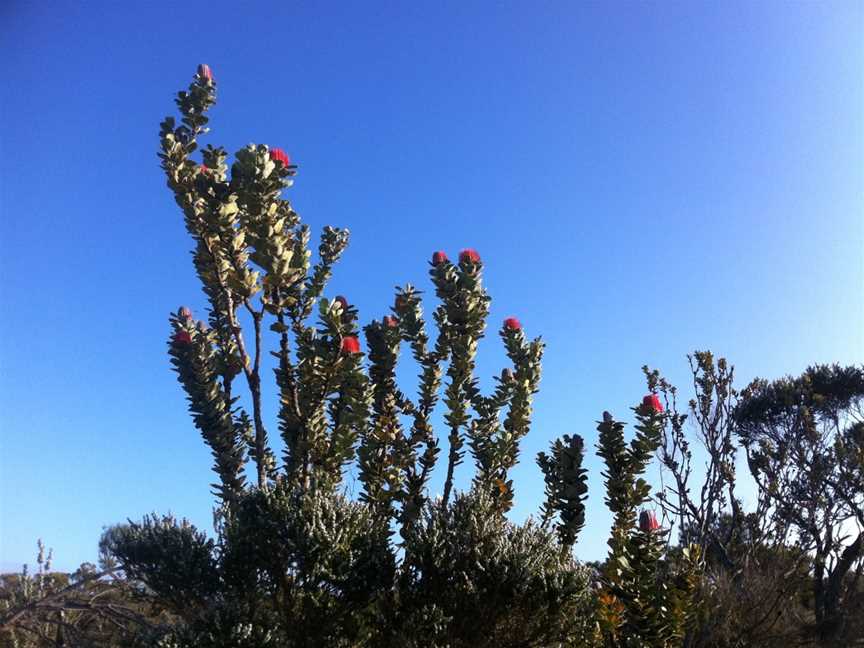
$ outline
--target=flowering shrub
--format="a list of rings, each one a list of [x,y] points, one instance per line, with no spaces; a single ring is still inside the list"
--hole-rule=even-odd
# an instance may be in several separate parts
[[[639,527],[641,532],[648,534],[660,530],[660,525],[653,511],[644,510],[640,513],[639,520]]]
[[[609,543],[610,554],[602,570],[602,587],[597,602],[597,615],[602,644],[606,646],[643,648],[674,646],[683,642],[688,625],[692,624],[694,612],[694,595],[698,582],[700,555],[698,547],[692,546],[682,550],[682,560],[671,569],[661,569],[664,551],[664,534],[654,512],[642,510],[637,523],[636,511],[650,500],[650,486],[641,475],[660,444],[663,421],[663,408],[656,394],[648,394],[634,411],[637,419],[636,434],[629,444],[624,442],[623,425],[606,412],[597,428],[599,433],[599,453],[605,463],[606,503],[615,515]]]
[[[648,498],[648,485],[638,476],[657,447],[663,407],[653,393],[637,409],[637,438],[627,447],[621,425],[606,414],[600,426],[600,454],[607,462],[607,502],[617,516],[597,591],[589,570],[572,559],[572,549],[584,524],[587,484],[582,437],[565,435],[536,457],[544,476],[546,497],[539,520],[515,525],[504,516],[513,507],[514,487],[509,475],[531,423],[533,397],[540,383],[543,342],[528,337],[517,317],[507,317],[498,332],[510,365],[497,374],[491,394],[481,392],[474,362],[492,301],[483,286],[483,262],[476,249],[463,249],[454,264],[442,250],[432,254],[429,275],[438,302],[432,310],[435,334],[430,334],[421,293],[410,284],[398,289],[390,312],[361,327],[357,311],[344,296],[326,297],[327,283],[348,242],[348,230],[325,227],[313,262],[310,231],[281,193],[293,183],[297,170],[283,150],[253,143],[237,152],[230,167],[226,150],[208,145],[194,161],[216,94],[212,71],[202,64],[188,90],[177,94],[180,123],[170,116],[161,123],[161,164],[193,242],[193,263],[208,303],[206,318],[196,319],[187,306],[170,316],[168,351],[195,425],[212,451],[217,483],[216,537],[211,539],[187,523],[156,515],[107,531],[102,548],[180,622],[164,629],[161,646],[424,646],[675,645],[686,622],[691,566],[669,585],[660,570],[663,534],[653,513],[636,525],[636,512]],[[281,454],[272,446],[262,407],[263,357],[273,340]],[[398,388],[396,370],[404,347],[421,371],[415,397]],[[469,453],[476,469],[468,493],[454,491],[454,470]],[[439,458],[446,466],[442,496],[431,499],[428,484]],[[350,464],[361,487],[355,500],[347,499],[341,482]],[[438,405],[444,406],[445,452],[435,431]]]

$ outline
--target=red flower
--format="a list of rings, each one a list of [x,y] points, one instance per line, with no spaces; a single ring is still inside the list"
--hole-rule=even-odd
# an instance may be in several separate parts
[[[357,338],[353,336],[349,336],[342,339],[341,346],[341,350],[346,353],[351,354],[355,354],[360,353],[360,346],[359,342]]]
[[[517,318],[513,317],[509,317],[504,320],[504,325],[505,329],[514,330],[520,330],[522,327],[520,322]]]
[[[197,71],[199,76],[209,81],[213,80],[212,72],[207,64],[199,64]]]
[[[653,511],[644,510],[640,512],[639,521],[639,527],[642,532],[647,533],[652,533],[660,529],[660,525]]]
[[[471,248],[466,248],[468,249],[464,249],[460,252],[459,259],[460,263],[473,263],[475,264],[480,263],[480,258],[479,253],[475,250]]]
[[[398,325],[398,321],[395,317],[389,316],[385,316],[383,319],[383,323],[385,327],[390,328],[396,328]]]
[[[192,342],[192,338],[189,332],[184,330],[180,330],[175,333],[172,339],[174,345],[187,345]]]
[[[344,311],[348,309],[349,305],[348,301],[347,300],[344,296],[340,295],[336,297],[334,301],[340,304],[343,310]]]
[[[657,394],[652,393],[645,396],[642,401],[642,408],[652,413],[659,414],[663,412],[664,408]]]
[[[179,317],[183,319],[188,321],[192,319],[192,312],[189,308],[185,306],[181,306],[178,312]]]
[[[437,266],[449,260],[445,252],[441,251],[436,251],[432,256],[432,262],[433,266]]]
[[[290,157],[286,154],[284,150],[280,148],[271,148],[269,154],[271,160],[281,162],[286,167],[290,165]]]

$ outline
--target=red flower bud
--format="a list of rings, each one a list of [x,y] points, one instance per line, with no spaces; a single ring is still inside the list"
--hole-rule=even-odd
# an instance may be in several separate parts
[[[657,394],[652,393],[645,396],[642,401],[642,408],[647,411],[657,414],[663,413],[664,408]]]
[[[189,332],[184,330],[180,330],[175,333],[172,339],[174,345],[187,345],[192,342],[192,338]]]
[[[348,301],[347,300],[344,296],[340,295],[333,300],[336,302],[340,304],[343,310],[344,311],[348,309],[349,305]]]
[[[398,325],[398,321],[395,317],[389,316],[385,316],[383,319],[383,323],[385,327],[390,328],[396,328]]]
[[[192,319],[192,312],[189,308],[185,306],[181,306],[178,312],[179,319],[180,318],[188,321]]]
[[[212,72],[207,64],[200,64],[198,67],[197,72],[199,76],[209,81],[213,80]]]
[[[521,330],[522,327],[520,322],[517,318],[513,317],[509,317],[504,320],[504,328],[511,330]]]
[[[432,262],[433,266],[437,266],[449,260],[445,252],[441,251],[436,251],[432,256]]]
[[[203,174],[203,173],[207,173],[209,170],[209,169],[206,165],[202,164],[199,167],[199,172]]]
[[[359,342],[357,338],[353,336],[349,336],[342,339],[341,348],[342,351],[349,354],[355,354],[360,353],[360,346]]]
[[[480,257],[478,252],[474,249],[468,248],[469,249],[464,249],[460,252],[459,259],[460,263],[472,263],[476,264],[480,263]]]
[[[271,148],[269,154],[271,160],[280,162],[286,167],[290,165],[290,157],[286,154],[284,150],[280,148]]]
[[[660,529],[660,525],[653,511],[644,510],[640,512],[639,521],[639,527],[642,532],[647,533],[652,533]]]

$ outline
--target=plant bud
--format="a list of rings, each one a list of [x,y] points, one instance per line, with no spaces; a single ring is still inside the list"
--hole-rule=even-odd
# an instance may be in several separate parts
[[[642,401],[642,407],[645,411],[657,414],[663,413],[664,408],[657,394],[652,393],[645,396]]]
[[[480,263],[480,258],[479,253],[475,250],[471,248],[466,248],[468,249],[464,249],[460,252],[459,259],[460,263],[464,264],[471,263],[476,264]]]
[[[639,521],[639,527],[642,532],[647,533],[652,533],[660,529],[660,525],[653,511],[644,510],[640,512]]]
[[[188,321],[192,320],[192,312],[189,308],[185,306],[180,306],[178,313],[179,318]]]
[[[206,64],[200,64],[197,69],[197,72],[200,77],[209,81],[213,81],[213,76],[210,67]]]
[[[386,328],[397,328],[398,324],[398,320],[394,317],[390,316],[385,316],[383,319],[383,323]]]
[[[286,167],[290,165],[290,157],[286,154],[284,150],[280,148],[271,148],[269,153],[270,157],[274,162],[279,161]]]
[[[610,423],[614,420],[610,412],[606,411],[605,410],[602,414],[603,422],[606,423]]]
[[[192,342],[192,338],[189,332],[184,330],[182,330],[175,333],[172,339],[174,345],[179,345],[184,346],[189,344]]]
[[[349,304],[347,300],[344,296],[340,295],[334,299],[334,302],[336,302],[340,304],[342,308],[343,311],[345,311],[349,308]]]
[[[520,322],[517,318],[513,317],[509,317],[504,320],[504,328],[510,330],[521,330],[522,327]]]
[[[359,342],[357,338],[353,336],[349,336],[342,339],[341,346],[342,352],[349,354],[355,354],[360,353],[360,346]]]
[[[445,252],[441,251],[436,251],[432,257],[432,265],[437,266],[449,260]]]

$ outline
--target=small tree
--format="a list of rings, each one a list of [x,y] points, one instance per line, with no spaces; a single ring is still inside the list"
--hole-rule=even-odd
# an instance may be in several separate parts
[[[705,559],[706,578],[701,581],[698,596],[702,603],[700,622],[688,638],[688,645],[718,646],[727,638],[731,644],[765,645],[776,639],[784,643],[795,635],[794,611],[801,584],[800,575],[808,567],[807,553],[787,548],[787,525],[778,525],[769,513],[772,504],[766,492],[758,492],[755,509],[746,513],[736,494],[737,483],[736,461],[740,448],[734,414],[739,395],[734,383],[734,367],[724,358],[716,358],[710,351],[697,351],[688,357],[691,374],[693,395],[683,412],[679,411],[678,390],[656,370],[643,367],[649,389],[661,396],[668,412],[662,423],[659,450],[662,486],[656,497],[665,514],[677,527],[682,546],[697,544]],[[694,460],[693,443],[702,449],[705,458],[701,466]]]
[[[845,622],[857,613],[844,604],[854,598],[864,565],[864,421],[860,408],[864,398],[864,372],[861,368],[821,365],[808,368],[800,377],[789,377],[771,382],[757,379],[746,388],[734,413],[739,437],[745,448],[749,467],[762,495],[771,502],[770,514],[776,525],[791,531],[797,546],[813,558],[812,591],[817,635],[822,641],[843,640]]]

